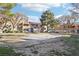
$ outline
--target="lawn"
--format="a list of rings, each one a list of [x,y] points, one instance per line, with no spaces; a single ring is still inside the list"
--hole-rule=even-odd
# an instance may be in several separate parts
[[[74,56],[79,56],[79,35],[71,35],[71,37],[64,37],[64,40],[65,44],[69,46],[71,48],[67,49],[67,50],[72,53],[70,54]]]
[[[15,53],[15,52],[12,48],[4,47],[0,47],[0,56],[18,56],[22,54],[20,53]]]

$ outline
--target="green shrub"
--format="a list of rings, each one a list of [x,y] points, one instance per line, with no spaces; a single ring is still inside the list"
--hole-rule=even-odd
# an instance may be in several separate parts
[[[13,31],[9,30],[4,30],[3,33],[13,33]]]

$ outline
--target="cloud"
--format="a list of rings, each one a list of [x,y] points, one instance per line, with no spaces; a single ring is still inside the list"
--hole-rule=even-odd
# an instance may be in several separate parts
[[[35,16],[28,16],[29,18],[30,19],[27,21],[32,22],[40,23],[39,17]]]
[[[54,17],[56,18],[56,19],[62,16],[63,15],[58,15]]]
[[[65,4],[58,3],[48,4],[36,3],[25,3],[20,5],[25,8],[29,8],[30,10],[37,11],[37,12],[44,11],[53,7],[59,7],[64,5]]]
[[[69,6],[65,9],[70,10],[74,9],[73,8],[72,6]]]
[[[50,4],[42,3],[21,3],[20,5],[24,8],[28,8],[30,10],[37,12],[42,12],[48,9],[50,9],[54,7],[58,7],[67,8],[65,7],[66,5],[67,4],[59,3],[54,3]],[[28,15],[29,17],[29,21],[34,22],[39,22],[40,23],[39,17],[35,16],[32,16]],[[63,15],[58,15],[54,17],[57,18]]]
[[[59,3],[53,3],[52,5],[51,3],[52,7],[60,7],[64,5],[65,4]]]
[[[21,4],[22,6],[26,8],[26,7],[30,9],[30,10],[37,11],[41,11],[46,10],[51,7],[47,6],[49,5],[41,4],[35,4],[31,3],[33,4]]]

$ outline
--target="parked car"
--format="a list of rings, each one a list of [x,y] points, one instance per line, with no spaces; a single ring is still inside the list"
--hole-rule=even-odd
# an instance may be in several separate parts
[[[55,33],[55,30],[53,29],[48,30],[49,33]]]

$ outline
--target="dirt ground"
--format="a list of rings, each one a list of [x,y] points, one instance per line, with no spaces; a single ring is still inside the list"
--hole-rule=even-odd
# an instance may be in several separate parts
[[[64,35],[52,33],[51,34],[49,33],[35,33],[37,34],[33,33],[35,34],[29,33],[23,36],[16,36],[18,35],[12,36],[1,36],[0,41],[0,46],[11,47],[18,53],[22,53],[23,55],[30,56],[39,56],[54,55],[65,55],[66,53],[69,54],[65,49],[69,47],[68,46],[64,45],[63,40],[62,42],[61,37],[65,36],[68,37],[70,36],[68,35]]]

